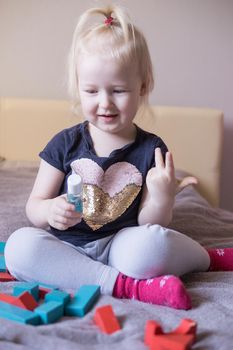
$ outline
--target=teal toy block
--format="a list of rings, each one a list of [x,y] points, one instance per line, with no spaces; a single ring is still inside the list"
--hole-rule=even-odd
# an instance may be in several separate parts
[[[13,289],[13,294],[14,296],[18,296],[24,292],[26,291],[30,293],[34,298],[37,302],[39,299],[39,286],[37,283],[31,282],[24,282],[17,284]]]
[[[3,255],[0,255],[0,272],[7,272],[6,264],[5,263],[5,259]]]
[[[4,250],[5,248],[6,242],[0,242],[0,254],[4,254]]]
[[[65,315],[83,317],[91,308],[98,299],[98,298],[100,294],[100,286],[96,285],[84,285],[80,287],[80,288],[68,304],[65,309]]]
[[[56,321],[64,315],[64,308],[62,303],[61,302],[53,301],[49,301],[42,304],[36,308],[34,310],[35,315],[36,314],[40,317],[41,323],[46,324],[52,323]]]
[[[4,302],[0,302],[0,318],[4,318],[10,320],[18,322],[25,324],[38,325],[40,324],[40,318],[38,315],[31,311],[24,309],[15,306]]]
[[[45,300],[46,302],[51,301],[55,301],[62,302],[62,303],[64,307],[69,303],[70,299],[70,294],[69,294],[66,292],[58,290],[53,290],[45,295]]]

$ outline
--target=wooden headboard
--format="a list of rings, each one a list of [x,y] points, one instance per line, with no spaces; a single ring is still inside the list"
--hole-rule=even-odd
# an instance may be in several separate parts
[[[213,206],[219,206],[219,189],[222,153],[223,123],[223,113],[219,110],[203,108],[153,106],[140,111],[136,118],[136,123],[143,128],[162,137],[173,154],[176,168],[184,170],[197,177],[199,181],[198,188],[200,192]],[[8,160],[38,160],[38,154],[52,136],[62,129],[83,121],[81,114],[75,116],[71,111],[69,102],[64,100],[19,99],[15,98],[0,98],[0,156]]]

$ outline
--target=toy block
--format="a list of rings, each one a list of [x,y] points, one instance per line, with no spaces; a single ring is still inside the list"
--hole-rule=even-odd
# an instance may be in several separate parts
[[[46,303],[48,301],[54,300],[52,301],[57,301],[62,303],[64,307],[69,303],[70,299],[70,295],[67,293],[63,291],[57,290],[53,290],[45,295],[45,299]]]
[[[111,305],[107,305],[100,307],[96,308],[96,310],[94,316],[94,321],[96,324],[104,333],[111,334],[121,329],[119,322],[115,315]]]
[[[46,284],[43,284],[39,283],[39,297],[40,299],[44,299],[46,294],[52,291],[53,290],[59,289],[57,287]]]
[[[4,250],[5,248],[6,242],[0,242],[0,254],[4,254]]]
[[[44,299],[46,294],[50,292],[52,290],[44,287],[41,287],[40,285],[39,290],[39,297],[40,299]]]
[[[168,334],[155,335],[153,341],[149,346],[150,350],[190,350],[192,345],[194,341],[194,335],[192,334],[172,334],[168,333]]]
[[[169,333],[172,334],[193,334],[195,339],[196,337],[197,323],[191,319],[183,319],[180,324],[176,329]]]
[[[25,310],[16,306],[0,301],[0,317],[3,318],[10,320],[16,321],[21,323],[35,325],[39,325],[40,323],[40,317],[33,312],[28,310]]]
[[[47,324],[52,323],[56,321],[64,315],[64,310],[63,305],[61,302],[53,301],[49,301],[40,305],[36,308],[34,309],[34,313],[38,315],[39,315],[40,319],[43,324]]]
[[[144,343],[147,345],[151,345],[149,344],[153,343],[154,335],[159,335],[164,334],[164,333],[160,324],[157,322],[153,320],[148,320],[146,324],[145,330]]]
[[[59,288],[53,285],[42,283],[38,282],[40,288],[41,287],[46,288],[50,290],[56,290]]]
[[[28,291],[25,291],[21,293],[18,297],[19,300],[24,304],[26,309],[33,311],[37,306],[38,308],[38,304],[34,298]]]
[[[67,305],[65,309],[65,314],[69,316],[75,316],[82,317],[90,310],[93,305],[97,300],[100,294],[100,286],[94,285],[82,285],[78,291]]]
[[[39,285],[37,283],[31,282],[22,282],[24,283],[20,283],[13,288],[13,295],[16,296],[20,295],[21,294],[26,291],[28,292],[32,295],[34,299],[38,301],[39,299]]]
[[[186,350],[190,349],[191,345],[194,343],[196,335],[196,322],[190,319],[183,319],[178,327],[173,331],[169,333],[164,333],[162,328],[158,322],[151,320],[147,321],[145,329],[145,336],[144,340],[145,344],[149,346],[150,350]]]
[[[4,282],[15,281],[15,278],[7,272],[0,272],[0,282]]]
[[[7,270],[5,262],[5,257],[2,255],[0,255],[0,272],[7,272]]]
[[[18,307],[25,309],[26,309],[26,308],[22,301],[16,297],[11,295],[0,293],[0,301],[10,304],[11,304]]]
[[[2,301],[16,306],[22,308],[27,309],[32,311],[34,308],[38,306],[38,305],[35,300],[31,294],[27,292],[23,292],[20,296],[17,297],[12,295],[4,294],[0,294],[0,301]]]

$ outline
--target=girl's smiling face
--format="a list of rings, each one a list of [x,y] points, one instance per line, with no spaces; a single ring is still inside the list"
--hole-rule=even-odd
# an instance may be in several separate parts
[[[111,133],[126,133],[128,128],[131,133],[133,125],[132,122],[135,116],[141,101],[142,91],[142,83],[135,62],[130,62],[130,64],[119,63],[113,58],[104,58],[98,55],[94,55],[82,54],[79,58],[77,67],[79,88],[79,95],[83,113],[85,118],[96,127],[103,131]]]

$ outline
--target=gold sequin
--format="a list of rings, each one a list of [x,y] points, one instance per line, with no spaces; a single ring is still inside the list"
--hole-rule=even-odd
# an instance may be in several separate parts
[[[130,184],[125,186],[122,191],[111,197],[106,193],[104,193],[102,189],[95,185],[87,185],[85,184],[83,188],[83,195],[84,199],[83,206],[83,217],[86,223],[94,230],[98,229],[104,225],[115,220],[123,214],[131,204],[138,194],[141,188],[141,187],[134,184]]]

